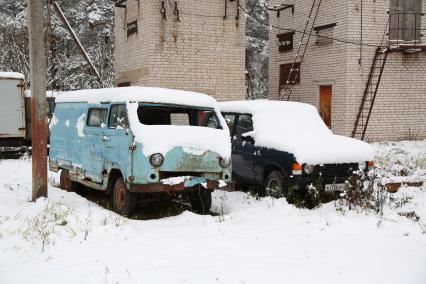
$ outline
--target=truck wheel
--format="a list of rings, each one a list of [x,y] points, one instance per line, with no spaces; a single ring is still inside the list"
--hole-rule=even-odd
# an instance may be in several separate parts
[[[61,170],[60,179],[60,188],[66,191],[70,192],[74,192],[78,190],[80,186],[80,184],[71,180],[70,178],[69,171],[65,169],[63,169]]]
[[[136,206],[137,199],[134,193],[129,192],[124,181],[122,177],[121,177],[116,180],[113,190],[112,197],[113,208],[115,212],[123,216],[128,216],[132,214]]]
[[[190,203],[194,212],[204,215],[209,213],[212,203],[212,198],[211,191],[209,190],[196,190],[190,194]]]
[[[275,198],[279,198],[287,196],[288,190],[284,183],[285,176],[279,171],[272,171],[267,178],[264,185],[265,187],[265,194],[266,196],[270,196]]]

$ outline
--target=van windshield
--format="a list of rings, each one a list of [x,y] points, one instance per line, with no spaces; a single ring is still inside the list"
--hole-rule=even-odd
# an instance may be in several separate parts
[[[175,106],[155,104],[140,104],[137,111],[139,121],[143,124],[148,125],[169,125],[192,126],[206,127],[218,129],[222,129],[218,118],[214,109],[208,108],[202,108],[182,106]],[[208,117],[209,123],[204,123]]]

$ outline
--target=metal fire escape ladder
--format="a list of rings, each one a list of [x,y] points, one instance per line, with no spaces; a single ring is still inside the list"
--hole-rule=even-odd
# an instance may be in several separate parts
[[[312,6],[300,41],[298,47],[293,63],[283,89],[280,95],[281,100],[285,100],[289,101],[295,84],[300,73],[299,70],[303,62],[310,40],[315,24],[322,1],[323,0],[313,0]]]
[[[384,47],[377,48],[370,72],[366,87],[359,111],[356,120],[354,128],[352,135],[353,138],[358,138],[364,140],[370,118],[383,73],[383,72],[389,52],[389,49]]]

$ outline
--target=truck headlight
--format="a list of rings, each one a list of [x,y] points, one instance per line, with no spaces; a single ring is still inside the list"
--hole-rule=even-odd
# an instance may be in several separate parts
[[[219,163],[221,167],[226,168],[230,165],[230,159],[226,159],[221,157],[219,160]]]
[[[158,153],[154,154],[153,153],[150,157],[150,161],[151,165],[155,167],[159,167],[163,164],[164,160],[164,156],[162,154]]]
[[[315,168],[315,166],[311,164],[308,164],[304,166],[304,172],[307,174],[312,174]]]

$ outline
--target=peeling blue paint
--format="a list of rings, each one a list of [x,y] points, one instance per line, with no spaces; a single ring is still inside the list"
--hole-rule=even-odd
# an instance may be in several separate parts
[[[149,157],[145,156],[142,150],[143,144],[135,143],[131,129],[120,129],[104,127],[88,127],[86,120],[88,116],[89,108],[100,108],[108,110],[108,116],[106,122],[108,122],[110,109],[113,104],[107,103],[93,105],[86,103],[58,103],[54,113],[57,119],[57,123],[51,126],[51,136],[50,161],[60,168],[68,169],[73,177],[78,170],[80,179],[87,179],[102,185],[106,190],[109,173],[114,169],[119,170],[128,184],[148,184],[159,183],[162,176],[167,174],[175,176],[180,174],[185,175],[194,175],[193,179],[187,181],[184,186],[189,187],[205,183],[207,179],[231,181],[231,167],[224,169],[219,165],[219,154],[209,151],[205,152],[201,156],[186,152],[178,146],[169,151],[164,158],[164,163],[157,169],[150,164]],[[78,125],[81,115],[85,115],[84,125]]]

